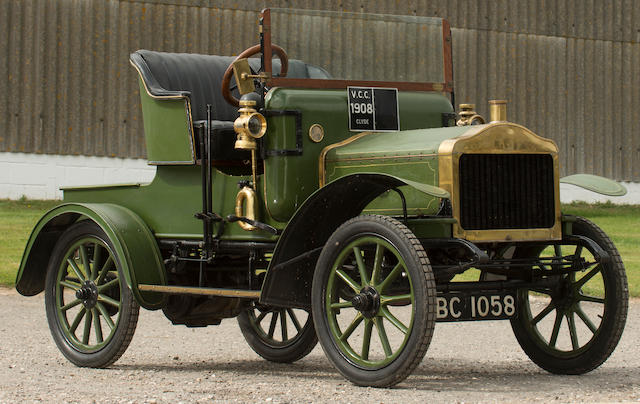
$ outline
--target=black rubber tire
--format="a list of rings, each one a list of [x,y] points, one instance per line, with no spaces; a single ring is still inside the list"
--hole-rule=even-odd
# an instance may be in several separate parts
[[[436,289],[434,276],[426,253],[418,240],[406,226],[391,217],[373,215],[365,215],[351,219],[340,226],[327,241],[318,259],[312,285],[312,310],[317,336],[327,357],[341,374],[353,383],[360,386],[387,387],[395,385],[409,376],[422,360],[429,346],[435,326]],[[330,328],[330,321],[326,303],[327,287],[332,269],[342,250],[346,251],[349,244],[363,238],[372,236],[388,242],[400,256],[406,265],[406,277],[410,278],[414,297],[412,323],[397,351],[390,358],[391,362],[383,365],[379,368],[369,368],[350,359],[338,345]],[[343,301],[352,299],[341,292],[336,292]]]
[[[91,221],[83,221],[73,225],[66,230],[56,244],[48,265],[45,286],[45,306],[48,323],[53,339],[61,352],[69,361],[80,367],[104,368],[116,361],[124,353],[132,339],[137,323],[139,308],[124,280],[120,260],[116,254],[112,243],[102,229],[95,223]],[[102,344],[96,341],[93,348],[89,344],[86,348],[79,345],[83,342],[74,337],[75,332],[70,330],[71,326],[67,317],[62,315],[58,309],[60,302],[57,287],[59,283],[58,274],[62,271],[67,272],[66,258],[73,247],[83,240],[97,240],[101,245],[112,257],[117,273],[119,289],[114,292],[115,284],[108,292],[120,305],[119,309],[103,304],[102,322],[105,318],[104,313],[108,313],[110,320],[114,322],[114,327]],[[94,332],[93,338],[97,338],[95,321],[90,320],[89,329]],[[115,281],[115,271],[109,270],[111,281]],[[90,315],[85,314],[85,324]],[[103,338],[101,330],[99,338]],[[82,302],[79,306],[85,306]],[[96,258],[92,255],[90,259]]]
[[[283,315],[289,318],[289,322],[293,323],[292,316],[293,309],[276,308],[256,306],[253,302],[249,307],[240,314],[237,319],[239,326],[244,337],[249,346],[259,355],[263,358],[269,361],[281,363],[291,363],[301,359],[310,353],[317,344],[317,339],[311,314],[309,312],[304,325],[299,324],[300,328],[296,334],[285,340],[282,336],[282,325],[281,320]],[[272,333],[269,337],[269,330],[263,330],[260,324],[256,324],[255,311],[262,311],[266,316],[270,314],[270,318],[280,329],[278,333]],[[285,327],[289,328],[286,322]],[[279,334],[280,340],[277,339]]]
[[[511,320],[512,329],[521,347],[533,362],[550,373],[559,374],[584,374],[600,366],[611,354],[620,340],[625,325],[628,308],[628,288],[624,265],[616,248],[610,239],[597,225],[586,219],[577,217],[573,225],[573,234],[587,237],[595,242],[610,255],[610,260],[609,264],[601,264],[602,281],[604,285],[604,298],[602,320],[588,342],[577,348],[573,345],[571,350],[562,350],[553,349],[541,338],[536,325],[532,325],[533,320],[528,303],[528,291],[519,291],[517,315]],[[516,252],[516,258],[529,257],[540,253],[540,249],[536,251],[522,250]]]

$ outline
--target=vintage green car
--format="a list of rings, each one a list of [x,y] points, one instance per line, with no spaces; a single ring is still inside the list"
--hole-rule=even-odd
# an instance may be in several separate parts
[[[563,215],[560,210],[559,182],[567,182],[609,195],[623,195],[626,189],[611,180],[585,174],[560,178],[557,145],[506,119],[506,101],[491,101],[488,123],[467,103],[455,114],[451,34],[448,22],[439,18],[267,9],[259,15],[259,43],[235,57],[138,51],[131,55],[131,63],[138,72],[148,161],[158,169],[152,183],[65,188],[63,202],[42,217],[28,240],[15,286],[26,297],[45,291],[46,313],[53,338],[65,357],[78,366],[106,367],[119,358],[132,340],[140,307],[161,310],[172,323],[195,327],[219,324],[222,319],[236,317],[248,344],[267,361],[292,362],[306,356],[318,342],[341,374],[357,385],[390,386],[404,380],[424,358],[437,321],[509,320],[521,347],[536,364],[552,373],[579,374],[593,370],[607,359],[619,341],[627,317],[628,294],[625,270],[616,248],[604,232],[585,218]]]

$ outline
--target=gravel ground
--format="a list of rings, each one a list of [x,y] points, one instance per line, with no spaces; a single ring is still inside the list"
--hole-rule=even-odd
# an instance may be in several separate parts
[[[409,378],[392,389],[357,388],[341,377],[328,362],[319,346],[305,359],[290,365],[269,363],[258,357],[246,344],[234,319],[224,320],[220,326],[196,329],[170,325],[161,312],[141,311],[137,331],[129,348],[122,358],[108,369],[77,368],[64,359],[51,339],[45,317],[43,295],[27,299],[9,289],[0,289],[0,402],[105,402],[128,403],[201,402],[365,402],[370,403],[421,402],[621,402],[640,401],[640,350],[636,341],[640,340],[640,300],[631,301],[628,322],[620,344],[610,359],[599,369],[583,376],[559,376],[548,374],[529,361],[519,347],[507,321],[437,324],[434,338],[423,362]]]

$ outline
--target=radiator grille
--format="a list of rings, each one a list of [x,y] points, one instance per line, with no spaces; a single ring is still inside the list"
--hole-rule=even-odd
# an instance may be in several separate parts
[[[460,195],[460,224],[463,229],[468,230],[547,228],[554,226],[555,210],[553,160],[551,155],[545,154],[466,154],[461,156],[459,165]]]

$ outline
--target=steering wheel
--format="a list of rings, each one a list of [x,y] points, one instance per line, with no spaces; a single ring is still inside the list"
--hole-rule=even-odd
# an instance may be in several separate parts
[[[222,79],[221,88],[222,95],[227,102],[235,107],[239,107],[239,100],[231,94],[230,83],[231,78],[233,75],[233,68],[232,64],[226,69]],[[288,57],[284,49],[274,44],[271,44],[272,53],[277,55],[281,63],[280,77],[286,76],[288,69]],[[249,57],[261,52],[261,45],[255,45],[249,48],[248,48],[238,55],[234,60],[234,62],[240,59]]]

